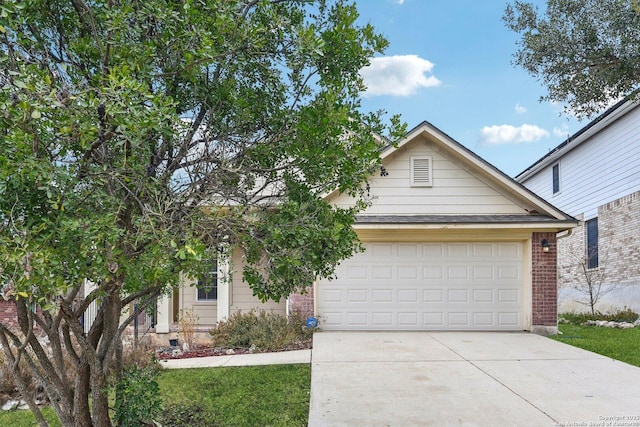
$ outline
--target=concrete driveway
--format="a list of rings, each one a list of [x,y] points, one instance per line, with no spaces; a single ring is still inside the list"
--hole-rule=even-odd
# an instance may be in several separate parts
[[[314,335],[309,426],[445,426],[449,425],[486,426],[556,426],[560,425],[607,426],[640,426],[640,368],[529,333],[427,332],[321,332]]]

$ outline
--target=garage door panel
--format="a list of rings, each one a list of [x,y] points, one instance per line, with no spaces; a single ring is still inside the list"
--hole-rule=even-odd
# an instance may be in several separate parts
[[[399,289],[397,295],[397,299],[399,303],[416,303],[420,302],[418,298],[418,289]]]
[[[367,249],[368,250],[364,254],[368,252],[370,257],[374,259],[387,259],[392,256],[393,252],[394,252],[394,248],[392,244],[377,244]],[[360,257],[364,253],[360,253],[355,255]]]
[[[393,326],[393,313],[389,312],[373,312],[372,315],[372,322],[373,326],[384,326],[389,327]]]
[[[377,279],[387,280],[393,278],[393,267],[389,265],[380,266],[374,265],[372,268],[372,278]]]
[[[318,313],[326,330],[359,329],[409,330],[413,329],[492,330],[523,330],[523,280],[522,243],[505,242],[477,243],[435,243],[413,244],[372,243],[366,244],[367,251],[343,262],[337,272],[337,279],[333,281],[321,281],[317,287]]]
[[[391,289],[381,289],[379,290],[373,290],[372,293],[372,302],[377,303],[389,303],[393,302],[393,290]]]
[[[369,291],[364,289],[357,290],[355,289],[351,289],[347,291],[347,303],[366,303],[370,302]]]
[[[428,303],[430,302],[435,303],[442,303],[444,300],[444,291],[441,289],[424,289],[422,295],[423,293],[423,302]]]
[[[520,294],[517,290],[507,289],[498,289],[498,303],[520,303]]]
[[[495,298],[493,290],[489,289],[473,289],[473,303],[491,303],[495,302]]]

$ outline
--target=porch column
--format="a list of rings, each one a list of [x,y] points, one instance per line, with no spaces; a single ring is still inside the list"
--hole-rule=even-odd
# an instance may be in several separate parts
[[[158,297],[157,302],[156,327],[155,325],[156,333],[162,334],[169,333],[170,329],[171,319],[171,299],[169,295],[162,295]]]
[[[230,314],[231,294],[230,260],[232,255],[232,250],[228,244],[225,244],[220,251],[218,256],[217,293],[217,322],[228,319]]]

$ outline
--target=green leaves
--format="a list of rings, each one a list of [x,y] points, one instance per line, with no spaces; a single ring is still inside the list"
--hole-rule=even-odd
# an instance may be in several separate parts
[[[362,83],[358,73],[373,54],[385,48],[387,42],[368,25],[357,26],[357,9],[343,1],[285,2],[201,1],[176,4],[164,1],[92,3],[81,14],[70,4],[35,0],[28,3],[9,1],[0,6],[1,45],[7,55],[0,59],[0,128],[7,130],[0,137],[0,220],[5,225],[0,230],[3,282],[13,277],[20,292],[34,292],[40,297],[62,294],[88,278],[101,283],[122,282],[122,294],[180,282],[180,274],[198,274],[206,250],[239,243],[246,251],[249,267],[245,275],[257,296],[277,299],[311,283],[317,275],[330,275],[338,261],[358,247],[351,226],[356,209],[335,209],[322,200],[322,194],[336,189],[358,196],[377,162],[384,132],[398,138],[404,126],[395,118],[385,127],[379,115],[359,111]],[[21,258],[32,253],[33,270],[26,279]]]
[[[617,0],[549,0],[545,11],[541,12],[530,3],[518,1],[506,8],[503,18],[508,28],[520,35],[519,49],[514,56],[517,64],[544,82],[548,89],[548,95],[542,99],[567,103],[572,113],[581,117],[593,116],[613,101],[628,95],[637,88],[640,78],[637,65],[640,58],[640,47],[637,42],[640,32],[640,16],[636,2],[621,2]]]

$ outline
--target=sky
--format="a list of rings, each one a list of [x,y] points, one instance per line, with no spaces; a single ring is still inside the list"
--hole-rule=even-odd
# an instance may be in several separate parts
[[[429,122],[511,177],[515,176],[588,123],[562,113],[563,105],[538,100],[548,92],[539,81],[513,63],[519,36],[507,29],[501,19],[508,0],[356,0],[361,22],[371,24],[391,42],[384,55],[378,55],[362,73],[368,88],[364,94],[362,108],[368,111],[386,110],[389,115],[399,114],[410,130],[424,121]],[[545,0],[529,0],[544,9]]]

